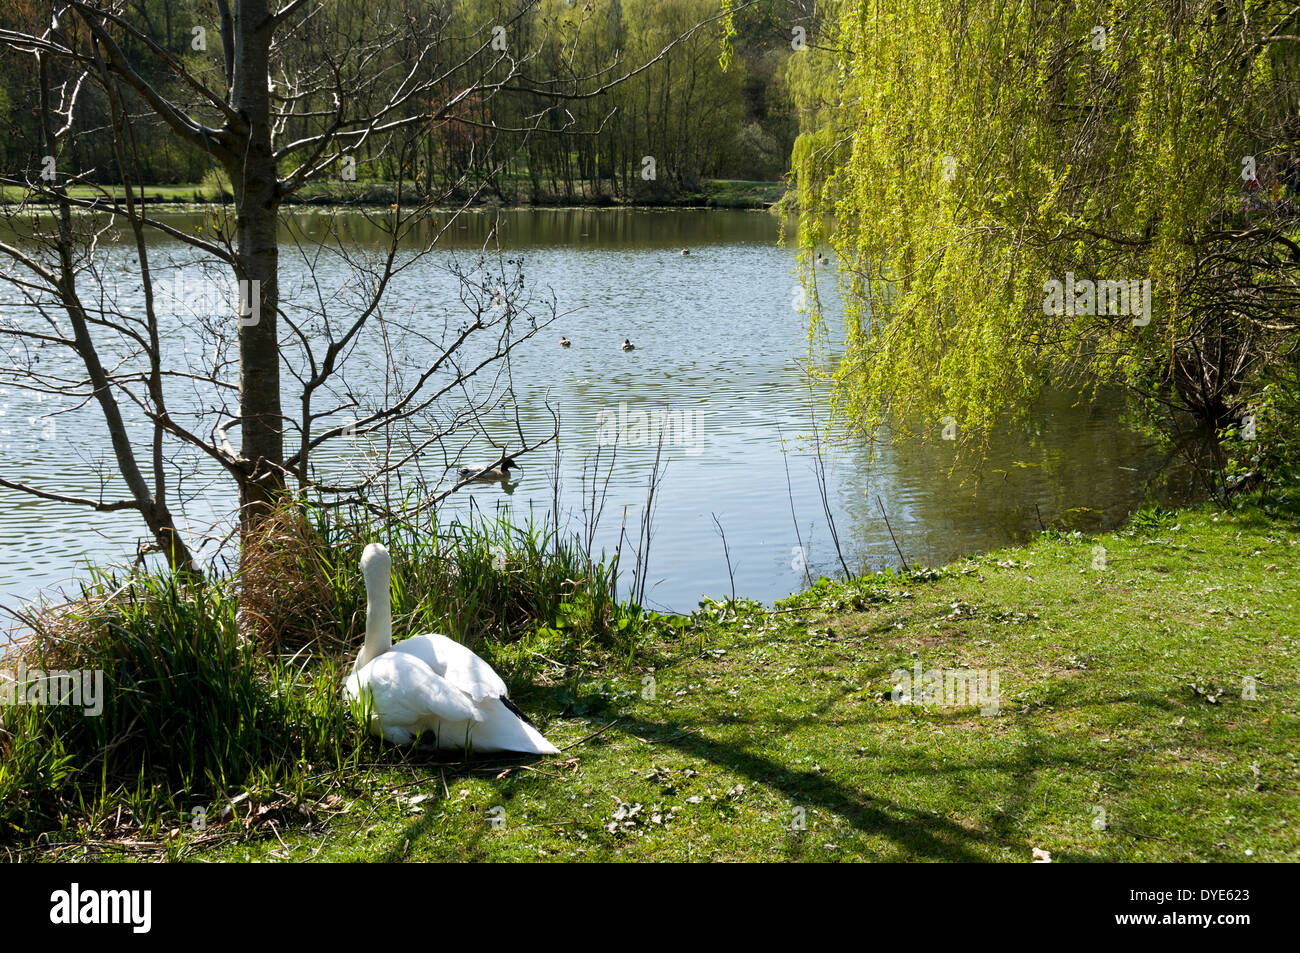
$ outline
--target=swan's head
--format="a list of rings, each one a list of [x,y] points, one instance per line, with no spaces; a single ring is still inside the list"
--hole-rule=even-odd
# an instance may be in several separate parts
[[[382,592],[387,590],[391,567],[391,559],[387,550],[381,543],[371,543],[364,549],[360,564],[368,590]]]

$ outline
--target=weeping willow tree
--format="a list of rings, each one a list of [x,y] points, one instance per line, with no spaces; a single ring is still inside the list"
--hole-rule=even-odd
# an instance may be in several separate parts
[[[923,429],[951,417],[961,438],[978,447],[998,421],[1023,415],[1043,386],[1125,385],[1166,425],[1215,440],[1282,387],[1294,398],[1300,263],[1296,191],[1300,136],[1300,7],[1294,3],[1011,0],[864,0],[833,5],[814,43],[789,66],[804,127],[793,152],[805,277],[817,281],[813,249],[829,241],[840,257],[847,312],[845,355],[835,374],[836,409],[863,428]]]

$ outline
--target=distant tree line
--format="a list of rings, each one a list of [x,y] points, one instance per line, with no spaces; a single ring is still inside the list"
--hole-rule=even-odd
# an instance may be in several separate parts
[[[500,55],[471,95],[458,98],[465,76],[449,70],[446,89],[428,99],[429,121],[414,141],[405,127],[401,150],[381,128],[338,165],[335,182],[402,181],[422,195],[472,193],[509,203],[655,199],[694,191],[707,178],[777,180],[787,171],[797,123],[784,77],[792,50],[790,21],[798,6],[776,1],[734,5],[728,67],[720,65],[722,24],[717,0],[433,0],[435,14],[444,21],[437,64],[468,62],[479,50]],[[176,101],[202,110],[202,97],[166,64],[168,57],[192,76],[218,83],[226,56],[218,4],[211,0],[122,0],[114,6],[149,36],[123,38],[124,56],[148,69],[144,79]],[[34,60],[8,51],[0,54],[0,161],[8,179],[39,175],[42,166]],[[150,184],[225,183],[210,155],[162,132],[160,119],[140,102],[132,106],[142,174]],[[101,90],[88,84],[74,118],[77,126],[60,161],[61,171],[93,184],[118,184],[108,105]],[[361,0],[323,0],[329,15],[284,38],[304,61],[332,68],[329,52],[339,37],[319,37],[321,28],[361,35],[373,14]],[[271,96],[286,134],[336,105],[298,75],[272,77]],[[0,29],[21,29],[49,12],[39,0],[17,0],[0,13]],[[366,67],[389,72],[394,89],[414,65],[412,51],[386,50]],[[611,83],[611,89],[576,101],[554,95],[583,78]],[[431,0],[396,0],[391,6],[427,17]],[[357,102],[356,112],[374,111],[377,102]],[[649,61],[650,65],[623,82],[614,82]],[[704,21],[686,40],[664,48]]]

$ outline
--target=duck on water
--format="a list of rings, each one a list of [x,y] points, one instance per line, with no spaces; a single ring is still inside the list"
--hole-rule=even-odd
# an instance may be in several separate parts
[[[523,469],[516,462],[513,457],[507,456],[498,465],[473,467],[469,466],[461,467],[457,472],[460,480],[492,481],[506,481],[511,479],[510,469]]]

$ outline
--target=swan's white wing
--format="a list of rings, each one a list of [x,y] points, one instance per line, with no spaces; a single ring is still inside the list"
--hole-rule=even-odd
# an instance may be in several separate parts
[[[427,636],[407,640],[349,676],[345,685],[345,696],[353,700],[368,692],[371,699],[372,730],[394,744],[409,744],[421,731],[434,731],[438,748],[470,748],[481,752],[508,751],[556,754],[558,750],[530,725],[518,717],[498,695],[475,701],[464,690],[439,674],[423,657],[427,656],[455,671],[459,662],[460,676],[473,685],[472,676],[463,674],[475,661],[500,684],[495,674],[479,657],[446,639],[441,642]],[[462,648],[462,653],[435,653],[447,643]],[[483,678],[479,679],[490,687],[493,681]],[[404,652],[397,649],[410,645]]]
[[[536,729],[520,718],[499,698],[490,698],[481,703],[480,708],[484,716],[483,723],[473,727],[471,740],[474,750],[487,752],[498,751],[512,751],[553,755],[561,752]]]
[[[466,695],[441,677],[420,659],[411,654],[390,651],[371,662],[349,678],[346,687],[348,697],[357,698],[364,691],[369,691],[373,715],[386,730],[399,727],[414,734],[422,730],[437,729],[439,722],[482,721],[483,717]]]
[[[508,695],[507,686],[490,665],[465,646],[441,634],[426,634],[412,637],[394,645],[391,652],[407,653],[420,659],[443,678],[477,702],[490,698],[497,698]]]

